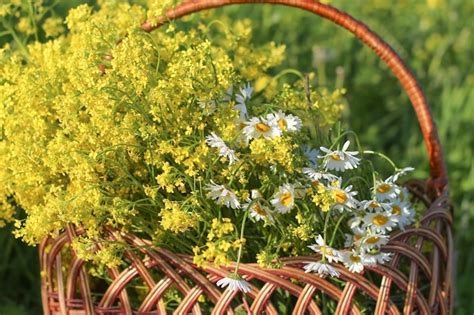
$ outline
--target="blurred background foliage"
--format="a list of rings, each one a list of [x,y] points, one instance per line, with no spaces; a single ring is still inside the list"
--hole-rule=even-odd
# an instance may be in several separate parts
[[[390,43],[416,74],[428,97],[437,123],[449,170],[451,194],[455,210],[455,232],[457,253],[456,302],[456,314],[470,314],[474,312],[473,286],[474,272],[474,233],[469,232],[474,229],[474,66],[474,39],[472,21],[474,14],[474,0],[401,0],[397,1],[375,0],[348,1],[331,0],[332,4],[363,21]],[[396,80],[374,53],[345,31],[330,23],[305,12],[294,9],[261,5],[218,9],[218,15],[225,15],[233,18],[250,18],[254,24],[256,42],[265,42],[270,40],[287,45],[287,59],[284,66],[307,72],[314,71],[317,75],[317,84],[332,87],[347,87],[351,114],[346,121],[360,136],[364,146],[385,152],[401,165],[409,165],[417,167],[416,177],[425,178],[429,175],[425,148],[413,110],[409,106],[409,101]],[[10,228],[0,229],[0,314],[41,314],[39,283],[39,269],[36,249],[28,247],[12,237]],[[82,3],[88,3],[94,5],[95,1],[44,1],[54,6],[54,10],[47,11],[42,18],[51,16],[64,17],[70,8]],[[12,36],[7,36],[0,40],[0,47],[9,41],[14,45]],[[3,21],[0,13],[0,32],[6,32],[2,27]]]

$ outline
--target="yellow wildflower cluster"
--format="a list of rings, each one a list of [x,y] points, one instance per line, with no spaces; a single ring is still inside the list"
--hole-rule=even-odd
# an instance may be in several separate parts
[[[327,189],[327,187],[321,183],[318,182],[313,184],[313,188],[311,191],[312,198],[312,202],[324,212],[328,212],[334,204],[335,202],[335,197],[333,192]]]
[[[294,172],[295,159],[298,157],[294,154],[294,150],[299,146],[292,142],[291,138],[280,137],[269,140],[264,138],[256,139],[250,143],[251,158],[257,163],[263,165],[278,164],[290,173]]]
[[[214,218],[211,225],[211,229],[207,236],[207,240],[208,240],[203,248],[197,246],[193,248],[194,256],[193,262],[200,267],[205,267],[208,263],[212,263],[217,266],[228,266],[231,260],[229,256],[231,250],[235,250],[245,241],[240,239],[234,240],[232,235],[234,231],[234,226],[229,218],[218,219]]]
[[[250,20],[209,22],[181,21],[147,33],[140,26],[145,21],[156,23],[165,10],[175,5],[174,1],[149,1],[148,6],[118,1],[98,1],[99,10],[85,4],[71,10],[65,20],[49,14],[36,25],[19,14],[15,27],[26,35],[39,29],[42,40],[32,40],[23,48],[3,47],[0,58],[0,165],[7,165],[0,170],[0,226],[14,219],[16,209],[25,209],[27,218],[16,222],[16,235],[29,244],[36,244],[46,237],[58,235],[69,224],[83,227],[85,233],[73,244],[80,258],[116,267],[121,249],[103,242],[103,226],[110,226],[147,237],[162,246],[181,252],[195,252],[194,262],[201,267],[207,263],[226,265],[241,252],[270,266],[281,251],[299,252],[315,233],[314,222],[296,219],[291,212],[294,207],[308,217],[316,211],[328,211],[332,201],[321,186],[305,194],[305,188],[310,182],[300,170],[317,162],[312,151],[327,134],[330,125],[339,119],[343,108],[342,91],[330,92],[325,89],[315,89],[308,98],[304,79],[288,85],[283,77],[269,74],[284,59],[285,47],[272,42],[255,46]],[[251,250],[236,251],[246,242],[246,234],[237,235],[237,225],[245,221],[254,225],[251,235],[260,245]],[[283,238],[285,243],[274,252],[261,252],[272,240]],[[278,216],[282,216],[290,228],[277,229]],[[0,7],[0,14],[10,14],[15,6]]]
[[[0,164],[8,166],[0,171],[1,221],[10,220],[13,215],[12,200],[27,211],[29,217],[22,223],[17,235],[30,243],[36,243],[46,236],[58,234],[68,222],[84,226],[88,231],[87,235],[97,237],[100,225],[106,223],[127,227],[132,223],[131,218],[151,206],[152,202],[135,203],[135,200],[160,198],[161,194],[186,193],[196,179],[209,169],[208,147],[202,138],[196,138],[209,123],[198,109],[198,100],[212,100],[221,98],[227,88],[244,76],[234,68],[244,61],[229,53],[230,47],[239,47],[236,41],[246,44],[247,59],[252,63],[258,61],[259,65],[252,67],[260,74],[276,63],[274,54],[265,55],[273,49],[280,51],[276,46],[254,47],[250,41],[250,25],[238,22],[239,36],[232,32],[231,24],[216,35],[216,42],[226,42],[228,47],[217,46],[204,38],[208,36],[197,31],[157,31],[149,35],[138,28],[146,15],[146,8],[131,4],[100,1],[101,9],[96,11],[84,4],[72,10],[66,19],[69,35],[53,39],[43,44],[35,43],[28,46],[28,58],[15,51],[0,64],[0,123],[3,133],[0,145]],[[50,18],[44,26],[50,36],[60,35],[59,20]],[[210,122],[218,128],[230,130],[232,114]],[[224,106],[223,112],[232,113],[231,106]],[[169,217],[169,213],[165,211],[164,218]]]
[[[117,242],[111,243],[101,243],[100,245],[88,238],[81,237],[77,237],[72,241],[72,246],[78,256],[87,261],[93,261],[96,265],[101,266],[105,266],[109,268],[114,268],[120,265],[122,261],[121,260],[122,253],[124,249],[123,245]]]
[[[267,268],[279,268],[283,265],[282,264],[278,259],[278,255],[268,250],[261,250],[256,256],[256,260],[260,267]]]
[[[164,200],[165,205],[161,212],[161,218],[162,216],[161,224],[164,230],[169,230],[174,233],[182,233],[190,229],[195,228],[199,221],[199,216],[195,213],[184,210],[177,202],[173,202],[168,200]]]

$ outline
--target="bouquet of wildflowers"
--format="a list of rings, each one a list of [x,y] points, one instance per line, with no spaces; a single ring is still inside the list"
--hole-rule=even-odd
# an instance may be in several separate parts
[[[5,46],[0,57],[0,126],[3,134],[0,143],[0,192],[3,222],[11,221],[21,208],[27,213],[24,219],[16,219],[16,235],[32,245],[46,237],[58,235],[69,223],[82,227],[85,232],[72,244],[80,258],[111,267],[123,264],[123,244],[104,239],[103,228],[108,226],[152,240],[155,246],[193,255],[194,263],[201,268],[207,265],[227,266],[234,260],[237,267],[216,285],[246,292],[251,287],[239,274],[239,262],[256,262],[264,268],[279,268],[281,257],[320,254],[320,261],[306,264],[303,270],[322,276],[339,277],[333,264],[342,264],[353,273],[361,273],[365,267],[389,262],[391,254],[380,250],[389,240],[391,232],[415,222],[415,210],[407,190],[399,185],[400,177],[413,169],[399,167],[384,154],[362,149],[355,133],[342,127],[341,116],[345,108],[344,91],[314,86],[314,74],[304,75],[294,70],[277,70],[284,58],[285,47],[274,43],[254,45],[249,21],[210,20],[190,29],[193,20],[173,24],[149,34],[137,27],[151,12],[142,6],[103,1],[98,12],[84,5],[72,10],[66,20],[68,32],[62,30],[43,43],[33,42],[21,49]],[[391,169],[391,174],[378,171],[373,160],[383,160]]]

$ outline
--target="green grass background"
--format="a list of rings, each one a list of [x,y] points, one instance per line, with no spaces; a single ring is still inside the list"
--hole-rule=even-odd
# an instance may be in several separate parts
[[[424,89],[430,102],[444,148],[450,178],[451,196],[455,207],[456,271],[456,314],[474,314],[474,290],[474,233],[469,232],[474,229],[474,96],[474,39],[472,21],[474,14],[474,1],[466,0],[365,0],[355,1],[333,0],[332,4],[363,21],[390,43],[414,71]],[[241,7],[230,7],[219,11],[234,18],[250,17],[255,24],[255,42],[273,41],[286,44],[288,57],[285,65],[305,72],[316,71],[319,84],[333,87],[342,85],[348,89],[348,98],[351,113],[349,123],[360,135],[365,146],[385,152],[401,165],[409,165],[417,167],[416,177],[427,178],[428,165],[426,152],[415,116],[401,87],[382,62],[367,48],[345,31],[330,23],[308,13],[289,8],[254,5]],[[41,314],[38,261],[36,248],[28,247],[12,237],[8,228],[0,230],[0,314]],[[87,1],[61,1],[61,13],[66,14],[68,8]]]

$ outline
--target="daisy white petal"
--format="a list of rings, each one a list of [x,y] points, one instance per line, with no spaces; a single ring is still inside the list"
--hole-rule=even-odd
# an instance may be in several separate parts
[[[391,208],[389,203],[380,202],[376,200],[364,200],[359,203],[360,208],[367,211],[372,212],[390,211],[392,209]]]
[[[397,171],[396,173],[388,178],[387,181],[389,181],[393,183],[398,181],[399,177],[403,176],[415,170],[413,167],[406,167],[402,169]]]
[[[352,185],[350,185],[345,188],[341,188],[341,180],[339,179],[333,182],[328,188],[332,195],[335,201],[333,208],[342,212],[344,210],[353,210],[357,208],[358,202],[355,198],[357,192],[352,190]]]
[[[272,213],[270,209],[258,201],[249,199],[246,203],[242,205],[243,210],[244,209],[249,209],[249,216],[255,220],[256,221],[264,220],[268,220],[272,223],[274,221]]]
[[[334,262],[338,262],[341,261],[342,257],[339,251],[338,251],[327,245],[321,235],[318,235],[316,239],[316,243],[312,245],[308,246],[308,247],[314,251],[323,255],[331,264],[334,260]]]
[[[403,202],[399,200],[394,200],[391,204],[391,211],[392,215],[396,217],[398,221],[399,228],[403,230],[404,230],[405,226],[409,225],[409,224],[413,223],[414,219],[415,212],[414,210],[408,202]]]
[[[309,146],[304,146],[303,148],[303,152],[304,156],[308,159],[310,166],[315,167],[318,165],[318,156],[320,155],[320,151],[313,148]]]
[[[241,277],[237,275],[232,274],[227,277],[223,278],[218,281],[217,281],[216,285],[222,288],[228,287],[231,291],[241,291],[245,293],[251,292],[251,288],[250,284]]]
[[[363,250],[366,251],[370,251],[374,249],[375,248],[379,248],[384,245],[388,243],[390,237],[386,235],[381,233],[377,233],[369,230],[369,231],[365,233],[360,241],[360,245]]]
[[[273,199],[271,200],[271,204],[275,207],[276,211],[283,214],[289,212],[294,207],[295,203],[295,189],[293,185],[289,184],[283,184],[285,185],[279,187],[279,191],[275,195]]]
[[[383,264],[390,261],[392,258],[393,253],[389,253],[380,252],[376,253],[367,253],[364,255],[363,264],[367,266],[372,266],[378,264]]]
[[[320,147],[320,150],[327,154],[320,156],[323,160],[323,165],[326,170],[330,170],[343,171],[350,169],[355,169],[359,165],[360,159],[355,156],[359,153],[355,151],[347,151],[348,148],[351,142],[347,141],[343,146],[342,150],[337,150],[333,151],[329,149],[324,147]]]
[[[230,208],[235,209],[239,209],[241,206],[239,201],[236,196],[232,191],[227,189],[225,186],[216,184],[212,180],[211,183],[205,186],[205,190],[208,191],[207,196],[215,201],[219,204],[224,205]]]
[[[235,151],[231,149],[226,145],[224,141],[213,132],[214,133],[212,133],[206,137],[206,142],[210,147],[217,148],[219,151],[219,155],[226,158],[229,162],[229,165],[231,165],[237,161],[238,161],[238,157],[236,156]]]
[[[345,243],[344,245],[347,249],[347,247],[360,246],[360,243],[366,233],[366,230],[365,230],[360,227],[356,227],[352,228],[352,234],[345,234]]]
[[[347,251],[343,253],[342,254],[342,261],[346,267],[349,271],[355,273],[359,273],[363,271],[364,269],[364,265],[363,263],[365,254],[361,253],[357,253],[353,248],[352,251]]]
[[[309,167],[306,167],[302,169],[302,170],[305,175],[314,182],[318,182],[322,179],[323,179],[329,182],[334,181],[338,179],[338,177],[332,174],[326,172],[320,171],[318,171],[314,169]]]
[[[302,129],[302,122],[300,118],[291,114],[287,114],[283,113],[281,110],[274,114],[273,114],[277,122],[279,127],[282,131],[289,132],[296,132]]]
[[[398,219],[389,212],[387,211],[383,211],[381,212],[367,213],[364,217],[364,222],[366,227],[368,227],[375,232],[386,233],[392,230],[398,224]]]
[[[258,138],[263,137],[267,139],[270,139],[281,136],[281,130],[278,125],[275,119],[271,117],[264,118],[262,117],[253,117],[248,121],[244,122],[245,126],[242,131],[247,142],[251,139],[255,139]]]
[[[392,200],[397,197],[397,196],[400,192],[400,187],[399,187],[395,184],[387,179],[388,180],[382,181],[378,181],[376,182],[375,191],[375,195],[377,200],[383,201]]]
[[[327,263],[322,261],[318,261],[320,262],[311,262],[307,264],[303,267],[306,273],[313,272],[317,273],[318,275],[322,277],[323,276],[328,275],[332,277],[339,277],[340,274],[334,267]]]

